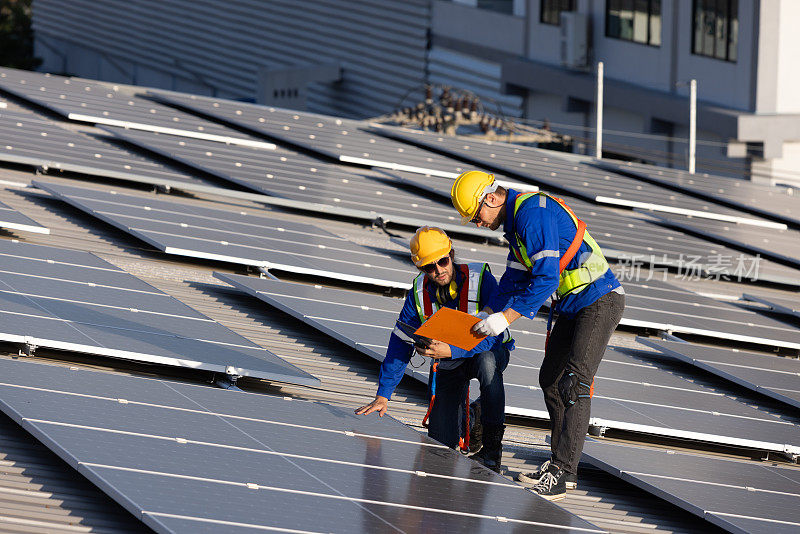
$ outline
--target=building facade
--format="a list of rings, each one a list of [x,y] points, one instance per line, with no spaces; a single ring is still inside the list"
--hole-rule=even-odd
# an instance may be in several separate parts
[[[42,70],[279,105],[354,117],[376,116],[421,99],[423,83],[449,84],[474,91],[505,115],[543,122],[575,138],[574,151],[593,153],[597,61],[604,62],[604,150],[607,155],[686,168],[689,117],[688,82],[694,78],[698,85],[697,171],[744,176],[760,181],[800,184],[800,31],[800,2],[793,0],[342,0],[233,0],[222,4],[205,0],[71,1],[68,9],[57,0],[36,0],[34,10],[37,54],[44,59]]]

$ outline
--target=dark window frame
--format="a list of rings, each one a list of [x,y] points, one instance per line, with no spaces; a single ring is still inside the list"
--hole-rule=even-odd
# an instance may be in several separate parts
[[[575,0],[540,0],[540,12],[539,23],[554,26],[560,26],[560,14],[563,12],[571,12],[575,11]],[[557,16],[557,20],[553,21],[548,19],[547,14],[554,12]],[[565,4],[566,4],[566,7],[559,7]]]
[[[691,53],[698,56],[732,63],[736,63],[738,59],[738,18],[739,11],[738,0],[693,0],[692,7],[692,34]],[[702,50],[702,44],[697,42],[698,18],[698,6],[707,11],[712,3],[713,8],[715,27],[713,36],[710,40],[712,47],[711,53],[707,53]],[[718,42],[716,30],[716,24],[722,14],[725,18],[725,31],[724,56],[719,55],[717,50]],[[736,32],[732,31],[736,23]]]
[[[622,37],[621,35],[613,35],[610,31],[611,23],[610,0],[606,0],[605,7],[605,18],[604,22],[605,28],[605,37],[654,48],[660,48],[662,44],[661,33],[663,31],[662,10],[662,0],[645,0],[647,3],[647,17],[646,26],[647,36],[645,42],[635,40],[632,34],[631,38]],[[657,42],[654,42],[653,25],[653,19],[657,17],[659,21],[659,33],[657,37]],[[636,0],[629,0],[633,7],[632,11],[635,18],[636,8]],[[658,11],[654,13],[653,6],[658,6]],[[626,0],[619,0],[620,4]]]

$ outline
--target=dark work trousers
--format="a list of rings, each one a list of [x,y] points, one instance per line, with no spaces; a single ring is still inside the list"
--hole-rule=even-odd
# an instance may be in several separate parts
[[[429,420],[428,436],[453,449],[458,446],[460,436],[464,435],[467,395],[469,381],[474,378],[479,381],[481,401],[481,421],[483,425],[502,425],[505,420],[505,393],[502,374],[508,365],[510,354],[508,349],[498,343],[492,350],[483,352],[465,360],[459,365],[450,369],[443,369],[441,364],[437,373],[436,384],[436,396]],[[450,364],[456,360],[444,360],[442,364]]]
[[[611,292],[581,310],[572,319],[560,315],[555,322],[539,375],[539,380],[551,421],[551,442],[552,462],[570,473],[576,473],[590,419],[591,398],[589,397],[591,385],[612,333],[621,319],[625,304],[625,295]]]

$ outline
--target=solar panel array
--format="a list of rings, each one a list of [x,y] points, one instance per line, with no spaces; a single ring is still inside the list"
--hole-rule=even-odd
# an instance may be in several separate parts
[[[122,193],[112,190],[97,190],[37,181],[33,184],[62,200],[142,240],[168,254],[208,259],[368,284],[400,288],[410,288],[409,274],[413,265],[360,246],[315,226],[267,217],[257,210],[235,212]]]
[[[202,140],[190,140],[168,135],[114,128],[108,130],[118,137],[141,147],[249,189],[255,192],[294,200],[301,206],[326,205],[329,213],[352,214],[360,211],[364,219],[375,220],[380,217],[384,222],[395,222],[416,227],[434,223],[449,232],[471,235],[483,235],[476,228],[463,226],[452,207],[406,191],[380,181],[369,175],[367,170],[360,174],[344,167],[323,162],[306,155],[284,149],[269,151],[235,145],[228,145]]]
[[[592,424],[596,426],[779,451],[800,451],[800,427],[683,379],[622,351],[608,349],[598,372],[592,404]],[[216,277],[290,315],[378,361],[383,360],[390,335],[402,305],[402,300],[352,292],[215,272]],[[539,318],[522,326],[531,330],[513,330],[516,346],[504,378],[506,390],[506,413],[544,419],[548,417],[541,390],[538,386],[538,373],[543,357],[545,320]],[[428,383],[428,362],[416,355],[404,372],[423,383]]]
[[[742,351],[734,349],[701,346],[690,343],[644,338],[636,338],[639,342],[652,347],[671,357],[698,367],[737,384],[785,403],[800,409],[800,362],[796,359]]]
[[[605,471],[696,515],[730,532],[743,533],[788,534],[797,532],[800,527],[800,508],[796,506],[800,493],[800,471],[764,462],[756,463],[733,459],[678,452],[671,450],[605,443],[592,440],[584,444],[584,453],[589,462]]]
[[[318,384],[317,379],[137,278],[90,253],[0,240],[0,340],[34,347],[43,347],[137,361],[311,385]]]
[[[452,178],[469,169],[467,165],[453,159],[442,156],[402,143],[397,142],[360,130],[361,122],[329,116],[193,95],[183,95],[154,91],[153,96],[160,101],[185,108],[288,144],[300,147],[326,157],[347,163],[414,172]]]
[[[524,530],[570,530],[578,532],[603,532],[589,523],[538,497],[389,417],[365,418],[354,415],[351,410],[322,404],[163,381],[0,359],[0,407],[24,428],[156,532],[172,533],[285,531],[294,532],[465,531],[517,532]]]
[[[800,285],[800,271],[790,267],[745,253],[659,225],[636,214],[622,212],[565,195],[559,195],[583,221],[587,222],[588,230],[601,246],[606,257],[620,262],[627,275],[636,275],[644,269],[667,266],[677,269],[681,275],[692,276],[702,274],[719,279],[727,278],[735,280],[760,280],[795,286]],[[394,171],[388,175],[398,182],[418,187],[449,201],[451,181],[443,178],[427,177],[412,173]],[[482,234],[487,237],[501,237],[500,233],[483,229]],[[503,249],[501,263],[505,263],[507,251]]]
[[[486,170],[503,172],[511,176],[523,177],[549,189],[563,191],[589,202],[673,213],[751,225],[762,228],[786,228],[785,224],[777,223],[717,204],[611,172],[601,170],[585,163],[563,159],[553,153],[534,148],[501,142],[445,136],[423,131],[373,125],[371,131],[393,138],[421,145],[481,166]]]
[[[110,178],[114,178],[156,185],[195,184],[207,183],[188,174],[176,171],[107,142],[103,142],[101,138],[67,130],[48,119],[29,112],[0,111],[0,161],[35,166],[45,171],[52,169]]]
[[[138,96],[135,89],[122,86],[96,83],[80,79],[0,67],[0,89],[16,96],[44,107],[70,120],[154,131],[187,137],[201,138],[222,142],[257,146],[269,149],[275,145],[232,130],[228,128]]]
[[[17,230],[28,232],[44,234],[49,234],[50,230],[28,217],[0,201],[0,229]]]
[[[800,225],[800,199],[794,193],[792,189],[772,186],[741,180],[705,174],[692,175],[685,171],[628,162],[622,163],[605,161],[598,164],[612,171],[620,171],[628,173],[640,179],[649,181],[719,203],[724,203],[748,213],[753,213],[779,220],[795,226]]]

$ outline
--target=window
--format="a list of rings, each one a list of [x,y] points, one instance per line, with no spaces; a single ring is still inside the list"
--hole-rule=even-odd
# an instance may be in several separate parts
[[[705,56],[735,62],[737,57],[738,27],[738,0],[694,0],[693,17],[693,37],[692,50],[693,54]]]
[[[613,38],[655,46],[661,46],[661,0],[607,0],[606,7],[606,36]]]
[[[560,25],[560,14],[564,11],[574,11],[574,0],[541,0],[540,21],[541,23],[553,25]]]

